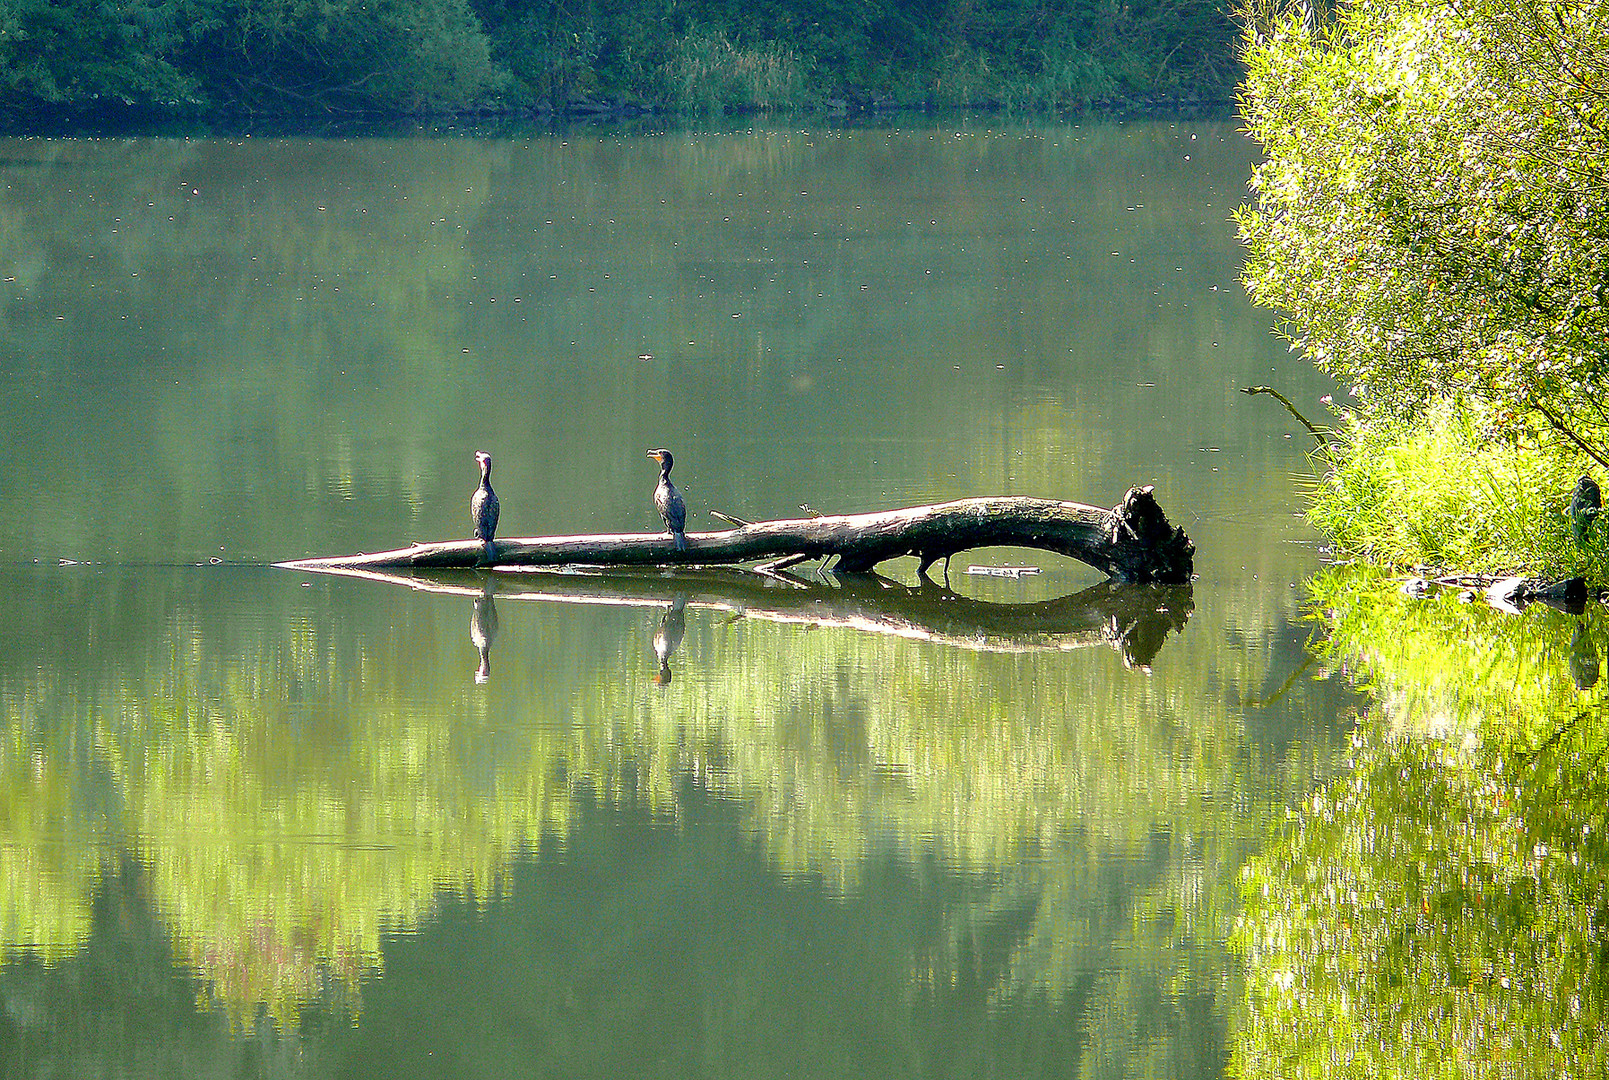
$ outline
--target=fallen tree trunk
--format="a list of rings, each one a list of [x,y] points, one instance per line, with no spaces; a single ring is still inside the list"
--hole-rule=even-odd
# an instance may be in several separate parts
[[[678,551],[667,534],[624,534],[502,539],[495,542],[496,567],[706,565],[837,557],[836,572],[863,573],[885,560],[908,555],[919,557],[921,574],[936,560],[977,547],[1029,547],[1062,554],[1094,566],[1121,583],[1188,583],[1193,571],[1193,544],[1180,529],[1170,524],[1147,487],[1131,489],[1114,509],[1028,497],[988,497],[875,513],[754,522],[721,532],[687,533],[688,548]],[[387,552],[289,561],[277,565],[303,570],[469,568],[486,565],[483,545],[476,539],[425,544]]]

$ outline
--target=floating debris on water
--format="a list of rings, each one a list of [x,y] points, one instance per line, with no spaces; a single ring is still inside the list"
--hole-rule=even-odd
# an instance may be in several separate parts
[[[1014,579],[1041,573],[1041,568],[1034,566],[989,566],[969,565],[966,571],[967,575],[1006,578]]]

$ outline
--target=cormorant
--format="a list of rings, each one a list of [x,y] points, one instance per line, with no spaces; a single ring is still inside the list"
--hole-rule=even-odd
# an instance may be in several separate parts
[[[661,467],[659,481],[654,493],[655,505],[666,526],[670,532],[677,550],[687,550],[687,541],[684,533],[686,513],[685,501],[670,479],[670,473],[673,466],[673,456],[668,449],[659,448],[647,451],[647,456],[658,461]]]
[[[485,562],[490,563],[495,562],[496,556],[493,542],[500,511],[499,501],[491,486],[490,479],[492,460],[490,454],[484,451],[477,451],[474,456],[480,468],[480,482],[471,499],[471,511],[475,538],[482,540],[485,546]]]

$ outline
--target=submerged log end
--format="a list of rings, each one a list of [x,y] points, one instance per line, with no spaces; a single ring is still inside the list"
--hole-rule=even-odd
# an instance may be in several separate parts
[[[1181,528],[1172,525],[1154,498],[1152,485],[1129,490],[1114,511],[1107,571],[1116,580],[1129,583],[1187,584],[1192,578],[1194,545]]]

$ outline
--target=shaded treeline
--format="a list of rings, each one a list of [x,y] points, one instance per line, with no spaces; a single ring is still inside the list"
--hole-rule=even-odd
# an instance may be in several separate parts
[[[133,110],[137,112],[397,113],[565,108],[580,104],[707,113],[746,109],[931,105],[1078,108],[1105,101],[1227,97],[1239,71],[1234,58],[1235,28],[1220,0],[1063,0],[1057,3],[1023,0],[643,0],[621,5],[588,0],[289,0],[269,5],[236,0],[0,0],[0,108],[14,121],[45,110]]]

